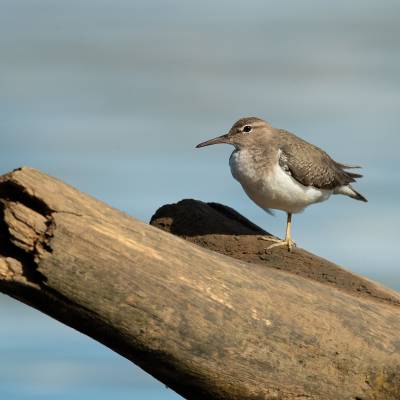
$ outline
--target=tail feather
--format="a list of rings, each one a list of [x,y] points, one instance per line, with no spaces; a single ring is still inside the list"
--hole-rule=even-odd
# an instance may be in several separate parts
[[[352,196],[354,199],[365,202],[368,202],[367,198],[363,196],[363,195],[352,188],[350,189],[354,192],[355,196]]]
[[[357,165],[346,164],[335,162],[336,166],[341,172],[344,176],[346,178],[344,182],[342,182],[346,184],[335,189],[335,193],[340,194],[346,195],[350,197],[360,201],[367,202],[368,200],[361,194],[354,189],[350,184],[351,182],[355,182],[357,178],[361,178],[363,175],[356,173],[347,171],[348,169],[352,169],[361,168],[361,166]]]
[[[354,173],[346,171],[345,170],[345,174],[351,177],[352,178],[360,178],[364,175],[360,174]]]
[[[348,186],[342,186],[336,189],[335,192],[337,194],[341,194],[346,195],[354,199],[365,202],[368,202],[368,200],[360,193],[355,190],[351,185],[346,185]]]
[[[342,169],[355,169],[362,168],[361,166],[357,165],[350,164],[346,164],[335,162],[338,167]]]
[[[364,175],[361,174],[348,171],[348,169],[353,169],[360,168],[362,167],[357,165],[345,164],[339,163],[335,161],[335,165],[338,170],[339,174],[341,174],[345,177],[347,178],[347,182],[342,183],[346,183],[355,182],[356,178],[360,178]]]

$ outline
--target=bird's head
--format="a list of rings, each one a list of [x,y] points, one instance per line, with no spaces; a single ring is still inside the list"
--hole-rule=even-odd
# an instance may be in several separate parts
[[[266,138],[270,136],[273,130],[273,128],[265,121],[256,117],[247,117],[239,120],[234,124],[228,133],[206,141],[199,144],[195,147],[198,148],[216,144],[230,144],[234,146],[238,149],[253,145],[251,143],[260,142],[264,137]]]

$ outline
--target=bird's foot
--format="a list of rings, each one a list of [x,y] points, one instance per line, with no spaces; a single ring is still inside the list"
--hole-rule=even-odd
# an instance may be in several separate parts
[[[267,236],[260,236],[259,235],[258,240],[263,240],[273,242],[279,243],[283,240],[281,239],[273,236],[269,236],[269,235]]]
[[[271,245],[267,248],[268,250],[273,248],[275,247],[286,246],[289,252],[292,252],[294,248],[295,246],[296,248],[296,243],[290,239],[283,239],[285,240],[280,240],[275,243]]]
[[[294,247],[296,247],[296,243],[293,240],[289,239],[281,239],[270,236],[260,236],[259,239],[268,241],[275,242],[275,243],[267,247],[268,250],[273,248],[276,247],[286,246],[289,252],[292,252]]]

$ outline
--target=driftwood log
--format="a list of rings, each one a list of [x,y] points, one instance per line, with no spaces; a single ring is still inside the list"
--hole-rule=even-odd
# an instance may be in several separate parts
[[[152,219],[153,227],[128,216],[37,170],[22,168],[0,178],[0,291],[36,308],[95,339],[129,359],[188,399],[254,399],[395,400],[400,398],[400,295],[298,248],[290,254],[282,249],[265,250],[268,243],[258,238],[266,233],[231,209],[221,205],[187,201],[161,208]]]

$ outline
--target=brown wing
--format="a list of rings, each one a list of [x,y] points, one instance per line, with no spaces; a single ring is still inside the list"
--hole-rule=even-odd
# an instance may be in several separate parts
[[[329,155],[319,148],[311,144],[284,130],[280,130],[283,145],[279,147],[281,151],[279,162],[280,166],[296,180],[305,186],[312,186],[321,189],[331,189],[350,184],[363,175],[345,171],[346,168],[350,168],[353,166],[348,166],[335,162]]]

